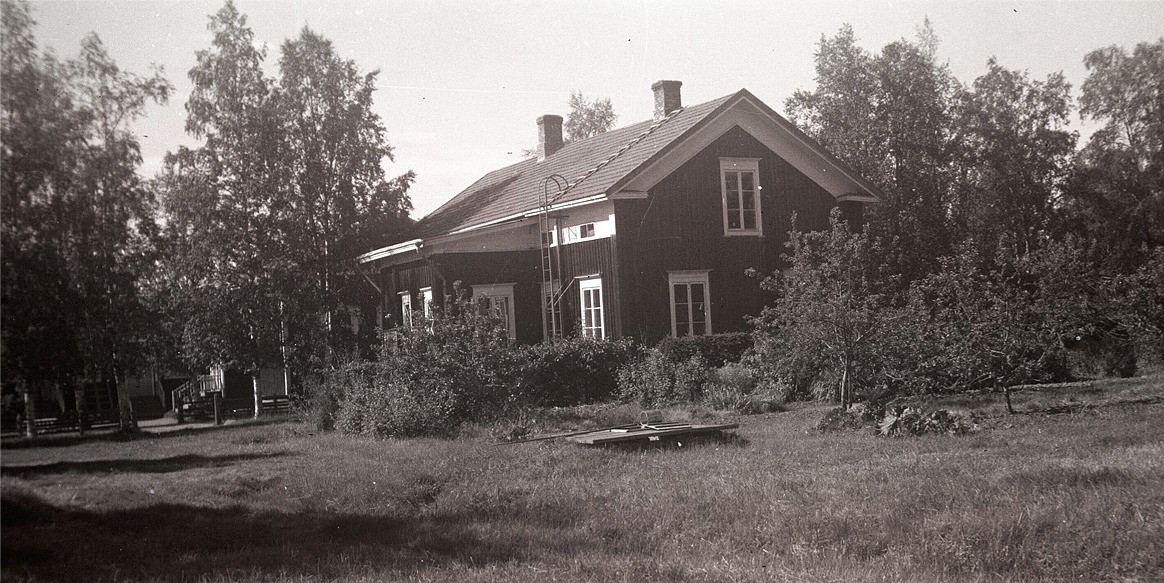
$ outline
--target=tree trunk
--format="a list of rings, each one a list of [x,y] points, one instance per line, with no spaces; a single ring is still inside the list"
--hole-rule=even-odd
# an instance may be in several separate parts
[[[253,418],[258,419],[261,415],[262,400],[259,379],[260,371],[257,370],[252,373],[252,378],[254,402],[254,413]]]
[[[24,430],[28,438],[35,438],[37,433],[36,428],[36,399],[26,382],[21,381],[21,390],[24,403],[23,420],[25,426]]]
[[[86,429],[87,423],[86,419],[87,413],[87,406],[85,396],[85,386],[83,380],[76,383],[74,391],[74,398],[78,429],[79,433],[83,435]]]
[[[1011,414],[1016,414],[1015,410],[1012,405],[1011,396],[1009,385],[1003,386],[1003,391],[1008,413]]]
[[[843,374],[841,382],[840,393],[841,406],[847,410],[852,403],[851,392],[851,385],[852,381],[851,377],[852,363],[851,359],[846,359],[843,368]]]

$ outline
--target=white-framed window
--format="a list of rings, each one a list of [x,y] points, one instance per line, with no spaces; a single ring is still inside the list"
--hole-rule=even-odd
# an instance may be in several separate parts
[[[600,339],[604,338],[604,310],[602,292],[602,278],[591,278],[579,281],[582,332],[582,336]]]
[[[582,239],[593,238],[596,234],[595,223],[587,223],[579,226],[579,238]]]
[[[725,236],[742,235],[762,235],[761,185],[759,183],[758,159],[732,158],[720,158],[721,185],[723,209],[724,230]]]
[[[668,272],[670,295],[672,335],[677,337],[708,334],[712,333],[710,301],[709,270],[692,270],[690,271],[674,271]]]
[[[433,291],[431,287],[424,287],[419,290],[419,297],[424,318],[427,322],[432,319],[433,311]]]
[[[410,291],[398,292],[399,301],[401,309],[403,328],[411,329],[413,325],[413,312],[412,295]]]
[[[473,296],[482,314],[497,318],[506,330],[510,339],[516,339],[515,317],[513,309],[514,303],[514,284],[493,284],[489,285],[473,285]]]

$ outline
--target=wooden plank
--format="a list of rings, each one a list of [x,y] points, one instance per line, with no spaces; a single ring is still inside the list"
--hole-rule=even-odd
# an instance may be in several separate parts
[[[629,433],[618,433],[608,430],[591,432],[570,437],[567,440],[577,443],[588,445],[599,445],[637,441],[652,441],[664,437],[676,437],[721,432],[725,430],[738,428],[738,424],[698,425],[669,429],[653,430],[649,429],[644,431]]]

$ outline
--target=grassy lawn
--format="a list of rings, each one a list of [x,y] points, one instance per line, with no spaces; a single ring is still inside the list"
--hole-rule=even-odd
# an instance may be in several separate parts
[[[879,438],[864,432],[821,434],[812,429],[826,408],[817,405],[740,419],[739,440],[646,450],[592,450],[555,441],[495,447],[484,427],[455,440],[381,440],[310,434],[302,424],[237,424],[219,428],[145,436],[46,440],[35,448],[8,444],[2,452],[2,580],[17,581],[1002,581],[1020,580],[1147,581],[1164,579],[1164,376],[1018,391],[1014,404],[1026,414],[1006,416],[994,395],[959,397],[946,405],[983,411],[982,431],[963,437]]]

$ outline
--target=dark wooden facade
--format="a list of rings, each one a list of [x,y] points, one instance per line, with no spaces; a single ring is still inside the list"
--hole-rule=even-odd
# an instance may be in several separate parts
[[[713,332],[746,331],[746,316],[758,315],[766,299],[759,287],[759,281],[745,274],[751,268],[763,276],[784,265],[783,259],[794,212],[798,229],[815,230],[828,227],[828,215],[837,203],[834,197],[738,127],[719,138],[652,189],[647,200],[629,200],[616,202],[618,242],[616,252],[623,259],[620,272],[624,334],[652,343],[671,334],[668,271],[709,270],[710,294]],[[762,236],[725,236],[724,231],[719,159],[724,158],[759,158]],[[859,223],[860,204],[847,210],[850,219]]]

